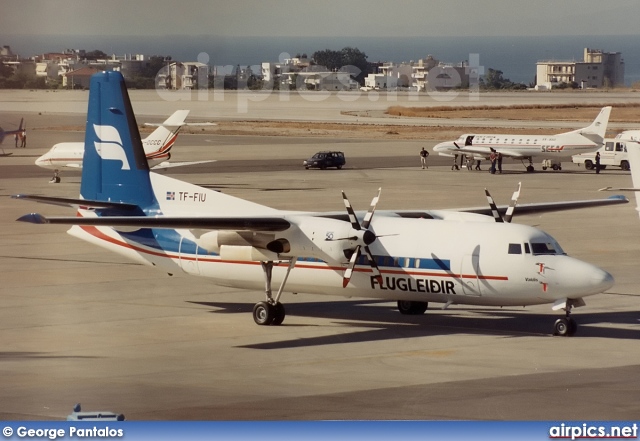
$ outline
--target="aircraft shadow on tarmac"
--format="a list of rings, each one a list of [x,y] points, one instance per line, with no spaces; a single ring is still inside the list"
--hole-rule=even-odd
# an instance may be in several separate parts
[[[459,334],[482,334],[501,335],[505,337],[550,336],[554,321],[563,314],[542,314],[530,313],[520,308],[492,308],[471,310],[463,307],[446,310],[437,309],[429,310],[423,315],[417,316],[400,315],[393,303],[374,301],[317,302],[311,303],[287,303],[286,307],[289,325],[286,320],[282,326],[314,326],[309,324],[295,325],[295,316],[330,319],[338,326],[360,328],[366,327],[372,329],[336,335],[322,336],[256,344],[241,347],[259,349],[275,349],[326,345]],[[626,326],[639,324],[640,311],[600,313],[577,312],[572,315],[579,324],[578,332],[572,338],[587,338],[591,337],[617,339],[640,339],[640,329],[627,329],[615,326],[620,325]],[[239,314],[246,315],[246,320],[250,320],[253,304],[241,303],[188,302],[217,309],[209,312],[216,314]],[[598,326],[606,323],[606,327]],[[471,316],[466,313],[472,311]]]
[[[53,355],[49,353],[39,352],[17,351],[0,351],[0,361],[5,360],[16,360],[39,359],[95,359],[102,358],[104,357],[92,356],[80,356],[58,355]]]

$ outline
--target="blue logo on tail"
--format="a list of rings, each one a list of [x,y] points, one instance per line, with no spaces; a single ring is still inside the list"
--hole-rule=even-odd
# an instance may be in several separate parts
[[[122,202],[137,205],[143,208],[157,208],[157,203],[151,184],[148,164],[127,90],[121,73],[110,71],[94,74],[91,81],[85,138],[85,148],[81,189],[81,195],[84,199],[102,201]]]

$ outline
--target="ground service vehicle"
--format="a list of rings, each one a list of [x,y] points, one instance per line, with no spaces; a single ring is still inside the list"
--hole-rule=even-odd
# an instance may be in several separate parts
[[[601,169],[605,169],[608,166],[615,166],[619,167],[623,170],[630,170],[630,167],[627,152],[626,143],[618,138],[614,139],[605,139],[605,145],[596,151],[600,153],[600,159]],[[590,152],[572,156],[572,161],[577,164],[583,164],[587,170],[591,170],[595,168],[595,160],[596,152]]]

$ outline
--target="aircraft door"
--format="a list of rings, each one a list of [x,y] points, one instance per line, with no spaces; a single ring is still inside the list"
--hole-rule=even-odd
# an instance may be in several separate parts
[[[478,276],[479,272],[479,255],[475,254],[470,255],[466,255],[462,257],[461,267],[460,271],[461,283],[464,295],[473,296],[481,296],[480,283]]]
[[[179,254],[180,265],[183,271],[186,273],[194,275],[199,275],[198,254],[199,247],[191,241],[181,236]]]

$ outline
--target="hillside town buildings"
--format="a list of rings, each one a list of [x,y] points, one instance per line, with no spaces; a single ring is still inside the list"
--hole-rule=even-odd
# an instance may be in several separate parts
[[[212,75],[216,77],[235,74],[237,78],[245,80],[250,76],[258,77],[267,85],[288,88],[337,91],[358,89],[360,85],[353,79],[358,73],[347,67],[334,72],[316,65],[305,54],[275,62],[263,62],[260,66],[234,67],[226,66],[222,68],[196,62],[167,61],[156,76],[156,88],[189,90],[197,88]],[[103,70],[118,70],[127,78],[135,75],[150,65],[148,58],[140,54],[113,55],[98,59],[88,59],[85,50],[67,50],[57,53],[46,53],[25,59],[12,52],[10,46],[1,46],[0,51],[0,63],[29,78],[43,78],[46,82],[57,81],[65,88],[87,88],[91,72]],[[370,63],[370,72],[364,79],[364,89],[409,90],[420,91],[468,88],[473,71],[467,61],[456,63],[444,63],[429,55],[424,59],[399,63],[388,62]],[[602,88],[624,86],[624,65],[621,52],[606,52],[597,49],[585,48],[582,61],[539,61],[536,65],[536,90],[546,90],[564,84],[582,88]]]

